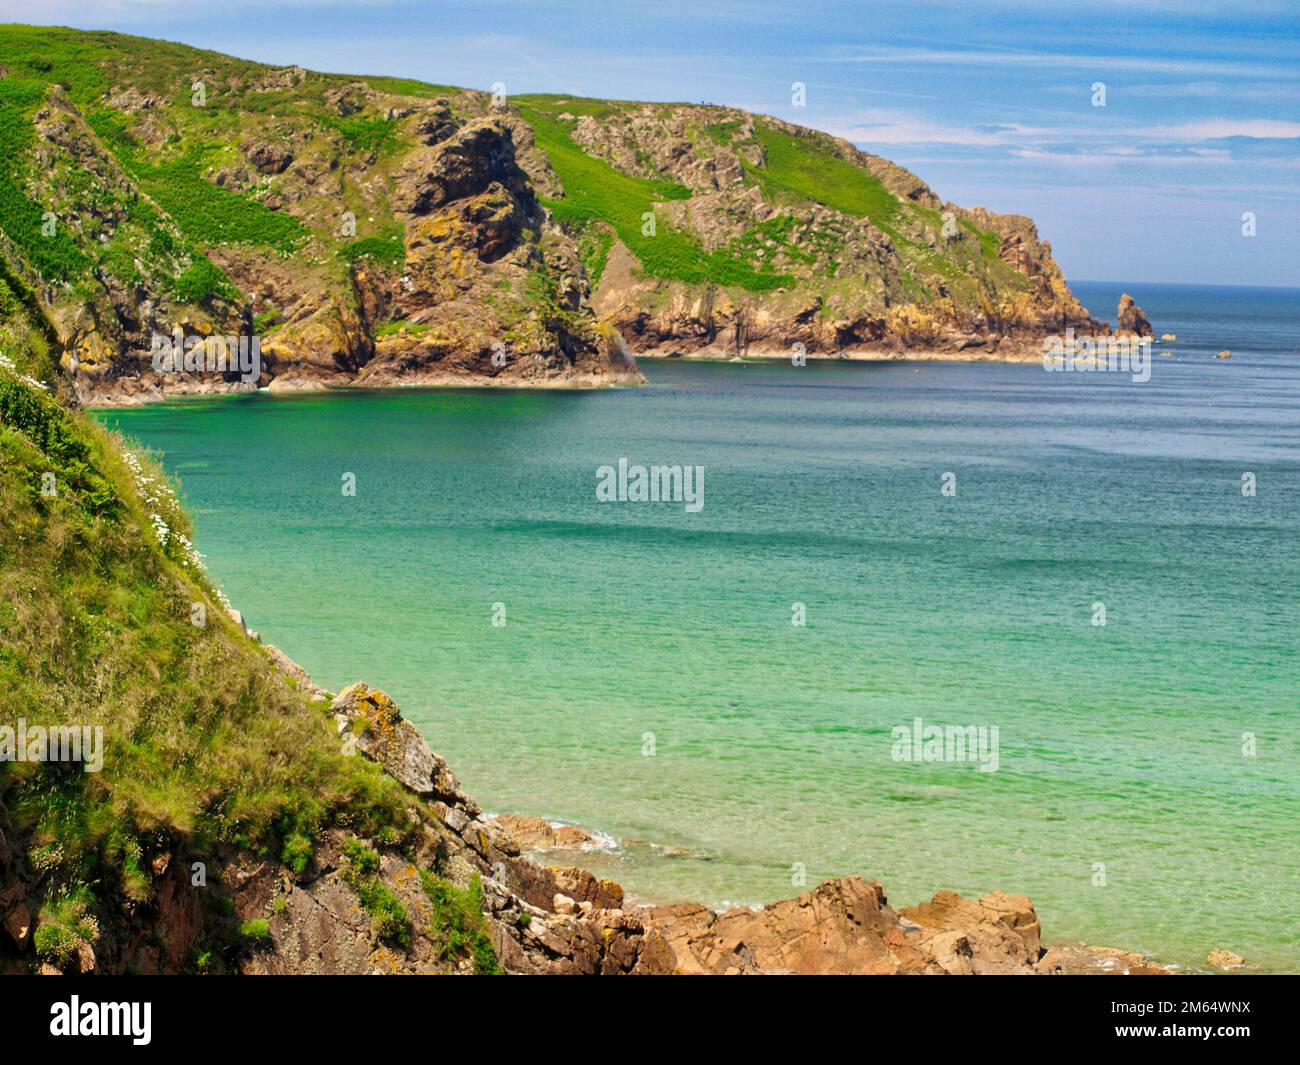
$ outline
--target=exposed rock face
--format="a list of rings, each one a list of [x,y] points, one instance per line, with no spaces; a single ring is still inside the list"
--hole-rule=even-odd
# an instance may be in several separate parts
[[[889,908],[881,884],[851,877],[823,883],[815,890],[757,911],[739,907],[721,914],[692,903],[651,909],[650,924],[663,932],[675,954],[678,972],[701,974],[790,973],[896,973],[921,964],[921,956],[906,944],[906,936],[895,914]]]
[[[1031,902],[1024,895],[1007,895],[999,891],[975,900],[968,900],[953,892],[940,892],[928,903],[902,911],[903,918],[933,933],[924,937],[933,964],[949,975],[986,974],[1027,971],[1036,964],[1040,956],[1039,923]]]
[[[1142,309],[1137,305],[1130,294],[1123,293],[1118,306],[1118,335],[1135,335],[1139,337],[1154,337],[1154,331]]]

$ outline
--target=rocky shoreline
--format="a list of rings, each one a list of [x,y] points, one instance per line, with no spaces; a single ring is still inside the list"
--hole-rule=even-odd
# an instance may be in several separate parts
[[[201,399],[253,394],[259,391],[280,395],[306,395],[336,392],[386,391],[412,389],[509,389],[575,391],[588,391],[636,385],[645,382],[642,376],[609,377],[600,375],[578,375],[531,380],[448,373],[430,373],[393,380],[357,382],[302,378],[276,378],[267,386],[254,388],[219,381],[201,382],[165,389],[153,384],[122,388],[120,378],[113,388],[84,390],[79,399],[83,406],[93,409],[129,408],[176,400]]]
[[[358,682],[341,691],[329,704],[341,735],[423,801],[420,814],[454,878],[481,877],[485,917],[503,970],[519,974],[1025,974],[1169,974],[1172,970],[1132,952],[1080,944],[1044,946],[1035,907],[1027,897],[996,891],[974,900],[945,890],[919,906],[893,910],[881,883],[854,876],[829,880],[798,896],[757,909],[738,907],[720,913],[697,903],[645,906],[629,903],[621,885],[580,868],[581,854],[603,842],[577,826],[556,826],[534,816],[505,814],[489,818],[462,789],[451,771],[387,695]],[[286,972],[316,971],[323,958],[347,959],[338,971],[421,971],[419,953],[404,958],[378,943],[367,953],[353,931],[347,953],[331,945],[332,926],[317,923],[323,942],[294,929],[294,916],[340,889],[326,878],[293,886],[282,927],[270,924],[278,948],[247,971]],[[401,857],[382,850],[385,871],[397,888],[412,875]],[[271,656],[301,684],[304,674],[277,650]],[[561,853],[577,864],[544,865]]]
[[[635,356],[620,334],[610,333],[604,340],[607,364],[594,371],[552,369],[529,376],[485,373],[466,368],[446,369],[435,366],[411,369],[368,368],[354,375],[295,368],[260,385],[227,380],[218,375],[186,375],[177,379],[155,374],[75,380],[78,399],[84,406],[101,408],[130,407],[183,398],[204,398],[264,391],[280,394],[424,388],[479,388],[589,390],[645,384],[645,378],[637,365],[637,358],[682,359],[697,361],[789,361],[796,350],[808,361],[1003,363],[1035,364],[1043,362],[1045,333],[952,336],[921,346],[911,346],[889,336],[840,347],[810,347],[798,339],[787,344],[769,337],[750,345],[739,355],[733,341],[671,335],[654,340],[638,337]],[[1119,329],[1114,338],[1153,338],[1155,334],[1142,310],[1126,292],[1118,305]],[[1091,323],[1087,337],[1112,337],[1108,323]]]

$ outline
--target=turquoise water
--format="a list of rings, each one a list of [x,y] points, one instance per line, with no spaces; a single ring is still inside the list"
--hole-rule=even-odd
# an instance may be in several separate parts
[[[625,844],[595,861],[639,897],[751,903],[792,895],[792,865],[806,865],[808,883],[851,872],[883,880],[896,906],[948,887],[972,895],[1000,887],[1033,897],[1049,941],[1083,938],[1194,966],[1221,945],[1266,969],[1300,971],[1300,741],[1296,734],[1300,616],[1300,374],[1298,294],[1165,289],[1136,293],[1158,330],[1180,333],[1174,359],[1157,359],[1149,384],[1107,374],[1047,374],[1038,365],[645,363],[648,387],[598,393],[435,391],[246,397],[104,412],[103,419],[164,454],[196,517],[198,549],[248,622],[332,689],[361,678],[390,692],[488,810],[522,810],[599,829]],[[633,463],[705,466],[705,507],[694,514],[680,504],[596,502],[596,469],[626,456]],[[890,731],[919,717],[927,724],[998,726],[1000,767],[894,761]],[[1114,309],[1119,287],[1078,285],[1094,312]],[[1256,473],[1258,495],[1241,496],[1242,472]],[[793,603],[806,604],[807,627],[791,626]],[[943,473],[956,473],[956,496],[940,494]],[[355,499],[339,491],[346,472],[357,475]],[[1095,602],[1106,604],[1106,626],[1092,625]],[[493,627],[493,603],[505,604],[506,625]],[[1255,734],[1256,756],[1242,755],[1245,732]]]

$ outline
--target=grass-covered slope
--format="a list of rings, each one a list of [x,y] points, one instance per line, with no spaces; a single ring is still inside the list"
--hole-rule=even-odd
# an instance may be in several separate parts
[[[51,365],[45,341],[16,316],[0,317],[0,923],[0,971],[93,966],[108,971],[131,971],[144,958],[161,971],[216,971],[241,967],[252,950],[273,948],[269,929],[284,903],[238,915],[221,872],[265,861],[288,877],[304,874],[319,849],[345,834],[352,857],[341,873],[383,942],[400,958],[412,954],[414,916],[376,872],[378,856],[369,843],[408,848],[419,826],[408,813],[413,798],[374,763],[346,751],[325,702],[311,700],[228,615],[190,543],[188,520],[164,474],[150,458],[66,404],[66,384]],[[430,913],[424,945],[431,964],[454,968],[463,956],[476,971],[495,971],[472,884],[468,894],[426,868],[419,870]],[[79,762],[32,756],[35,731],[69,728],[90,741]],[[192,883],[194,862],[204,863],[209,882]],[[151,947],[142,956],[135,932],[142,931]]]

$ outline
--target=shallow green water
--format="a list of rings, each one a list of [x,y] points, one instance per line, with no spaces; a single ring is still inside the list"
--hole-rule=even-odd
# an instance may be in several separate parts
[[[527,811],[596,828],[626,843],[601,861],[638,896],[755,903],[792,894],[792,864],[805,864],[808,882],[852,872],[883,880],[896,906],[938,891],[1022,890],[1038,904],[1048,941],[1082,937],[1194,966],[1222,945],[1267,968],[1300,970],[1296,633],[1300,619],[1297,373],[1267,354],[1226,367],[1192,359],[1161,363],[1151,383],[1069,379],[1027,366],[649,364],[649,387],[600,394],[412,391],[199,401],[104,414],[105,420],[164,453],[196,516],[198,549],[249,623],[333,689],[360,678],[393,694],[486,809]],[[596,502],[596,468],[625,456],[635,462],[705,466],[705,505]],[[894,761],[890,731],[919,717],[927,724],[998,726],[1000,767]],[[1258,496],[1242,498],[1240,474],[1257,473]],[[791,626],[792,603],[806,604],[807,627]],[[356,498],[341,495],[343,473],[356,473]],[[939,492],[946,471],[957,474],[956,497]],[[1107,625],[1092,625],[1094,602],[1106,603]],[[1257,755],[1242,755],[1245,732],[1256,734]],[[506,625],[491,624],[496,602],[506,604]]]

